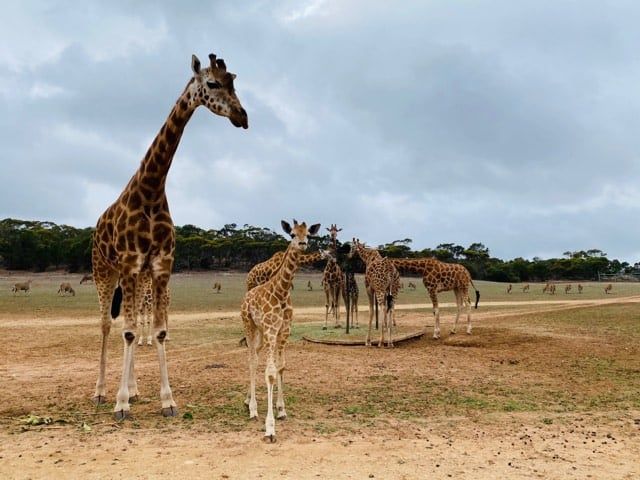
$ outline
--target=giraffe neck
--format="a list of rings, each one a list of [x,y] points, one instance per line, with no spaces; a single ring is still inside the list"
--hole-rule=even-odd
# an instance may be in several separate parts
[[[373,261],[382,257],[377,250],[368,249],[363,246],[358,246],[357,251],[366,266]]]
[[[131,180],[129,186],[129,190],[138,189],[142,195],[143,201],[154,203],[163,198],[167,173],[170,167],[185,127],[195,110],[194,102],[190,102],[191,95],[187,86],[177,101],[163,125],[147,151],[139,169]]]
[[[323,259],[322,254],[321,252],[312,252],[314,253],[305,254],[301,255],[299,260],[298,265],[306,265],[314,263]]]
[[[273,280],[273,282],[276,288],[276,295],[283,300],[288,295],[289,295],[294,276],[299,264],[300,257],[302,256],[301,251],[290,244],[286,252],[281,266]]]

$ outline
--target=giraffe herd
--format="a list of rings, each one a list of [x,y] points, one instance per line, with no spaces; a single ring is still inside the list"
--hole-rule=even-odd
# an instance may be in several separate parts
[[[139,167],[117,199],[99,217],[93,237],[92,254],[92,274],[84,276],[80,283],[93,281],[99,299],[101,343],[98,373],[93,401],[97,406],[106,402],[107,343],[113,321],[123,309],[122,341],[123,345],[122,367],[113,413],[116,420],[122,421],[130,415],[131,403],[138,398],[135,358],[136,346],[155,344],[160,372],[160,413],[167,417],[177,416],[178,410],[170,387],[165,346],[168,336],[169,283],[175,256],[175,233],[165,189],[168,173],[185,128],[196,109],[202,105],[216,115],[228,118],[234,127],[248,129],[248,117],[234,89],[235,74],[228,72],[225,61],[210,53],[208,66],[204,68],[194,54],[191,60],[192,75],[146,153]],[[291,238],[286,250],[253,267],[247,276],[246,289],[240,310],[248,353],[249,385],[246,400],[250,418],[257,418],[256,381],[259,354],[264,351],[266,356],[265,375],[268,408],[265,420],[265,438],[273,442],[276,437],[276,420],[287,418],[284,397],[285,348],[291,331],[293,315],[291,292],[296,271],[302,265],[326,260],[321,282],[326,296],[324,329],[332,312],[334,327],[340,323],[340,295],[350,307],[349,317],[357,319],[358,287],[353,271],[342,272],[337,253],[337,236],[340,231],[334,223],[328,229],[331,245],[330,250],[306,253],[310,237],[318,233],[321,225],[294,221],[292,225],[282,220],[282,228]],[[407,271],[420,275],[432,303],[435,320],[433,339],[440,339],[440,319],[438,292],[454,291],[457,311],[451,334],[455,332],[463,308],[467,317],[466,334],[472,334],[470,288],[474,288],[476,309],[480,296],[467,269],[459,264],[448,264],[432,258],[408,259],[387,258],[353,238],[348,257],[358,256],[365,265],[365,289],[369,302],[369,326],[366,343],[371,346],[372,320],[375,307],[384,314],[377,346],[393,346],[394,309],[401,286],[400,271]],[[65,281],[58,290],[58,295],[75,295],[75,290]],[[31,280],[14,285],[13,292],[30,292]],[[214,283],[214,291],[221,293],[221,283]],[[416,284],[408,281],[408,289],[415,290]],[[274,417],[274,388],[276,396]]]

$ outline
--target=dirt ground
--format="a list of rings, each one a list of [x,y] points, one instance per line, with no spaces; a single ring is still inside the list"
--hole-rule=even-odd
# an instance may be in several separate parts
[[[297,328],[287,348],[286,398],[289,419],[277,423],[278,442],[270,445],[261,441],[266,403],[264,387],[258,389],[259,422],[249,421],[242,403],[247,382],[246,351],[236,343],[242,332],[236,312],[173,314],[168,354],[171,384],[182,415],[169,420],[159,416],[157,359],[154,347],[138,347],[136,362],[142,400],[132,406],[133,418],[118,424],[111,419],[112,404],[97,409],[90,402],[97,372],[99,334],[95,318],[82,317],[39,320],[29,317],[0,318],[0,332],[7,341],[0,351],[0,478],[9,478],[230,478],[349,478],[410,479],[433,478],[565,478],[640,479],[640,354],[638,296],[568,304],[564,302],[523,302],[502,311],[506,303],[474,313],[474,335],[449,335],[450,313],[444,321],[442,340],[436,341],[427,336],[391,349],[313,345],[300,340],[301,335],[320,328],[318,309],[299,309],[296,313]],[[116,321],[110,341],[107,382],[109,397],[115,397],[121,359],[120,324]],[[398,312],[398,323],[423,329],[432,320],[406,306]]]

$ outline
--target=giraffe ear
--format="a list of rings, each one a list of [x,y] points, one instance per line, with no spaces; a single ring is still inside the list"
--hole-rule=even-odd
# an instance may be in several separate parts
[[[283,229],[287,234],[291,234],[292,229],[289,223],[283,220],[281,221],[281,225]]]
[[[191,63],[192,71],[195,73],[193,74],[198,74],[200,73],[201,65],[199,60],[195,54],[193,54],[192,57],[192,65]]]
[[[311,235],[315,235],[319,230],[321,225],[319,223],[313,225],[308,229],[308,233]]]

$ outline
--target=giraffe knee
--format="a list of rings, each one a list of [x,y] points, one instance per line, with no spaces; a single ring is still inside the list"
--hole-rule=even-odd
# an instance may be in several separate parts
[[[135,339],[135,335],[133,332],[129,331],[125,332],[124,333],[124,338],[127,343],[127,345],[131,345]]]
[[[166,337],[167,333],[165,330],[160,330],[156,336],[157,340],[159,343],[163,343]]]

